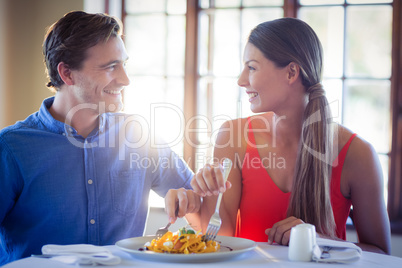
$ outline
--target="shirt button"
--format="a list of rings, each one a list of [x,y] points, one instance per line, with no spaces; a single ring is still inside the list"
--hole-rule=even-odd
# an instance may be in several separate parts
[[[88,184],[92,184],[93,182],[93,180],[89,179],[88,182]]]
[[[93,219],[91,219],[90,222],[91,224],[95,224],[95,220]]]

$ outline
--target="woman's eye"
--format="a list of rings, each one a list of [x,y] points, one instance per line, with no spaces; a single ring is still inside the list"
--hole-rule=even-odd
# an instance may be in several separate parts
[[[251,66],[248,66],[248,69],[251,70],[255,70],[255,68]]]

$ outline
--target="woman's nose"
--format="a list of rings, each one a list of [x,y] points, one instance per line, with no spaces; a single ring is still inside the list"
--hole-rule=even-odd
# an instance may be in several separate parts
[[[244,70],[240,73],[237,83],[240,87],[246,87],[248,85],[248,81],[245,70]]]

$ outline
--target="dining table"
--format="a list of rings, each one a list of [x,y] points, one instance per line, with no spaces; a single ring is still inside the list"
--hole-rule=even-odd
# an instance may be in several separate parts
[[[276,244],[271,245],[265,242],[259,242],[250,250],[231,255],[221,259],[203,259],[198,258],[194,260],[190,258],[183,261],[176,259],[170,260],[154,258],[144,258],[121,249],[122,248],[116,245],[103,246],[107,249],[114,255],[120,257],[121,261],[117,264],[109,267],[121,268],[126,267],[151,267],[166,268],[170,267],[174,268],[183,267],[204,267],[202,268],[217,267],[221,268],[226,267],[234,268],[237,267],[310,267],[342,268],[359,267],[365,268],[370,267],[385,267],[389,268],[394,267],[402,268],[402,258],[393,256],[363,251],[360,258],[356,261],[349,263],[333,263],[303,262],[291,261],[288,257],[289,247]],[[2,268],[60,268],[83,267],[89,267],[86,265],[73,264],[68,264],[48,258],[34,257],[27,257],[7,264]],[[101,264],[100,267],[108,267]]]

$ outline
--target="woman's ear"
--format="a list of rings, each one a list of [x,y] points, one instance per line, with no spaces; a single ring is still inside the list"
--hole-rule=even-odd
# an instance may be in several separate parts
[[[58,71],[60,77],[66,85],[72,85],[74,84],[73,81],[71,70],[68,65],[63,62],[60,62],[57,67]]]
[[[299,65],[293,62],[292,62],[288,64],[287,69],[287,78],[290,84],[291,84],[295,81],[296,81],[299,76],[300,72],[300,68]]]

